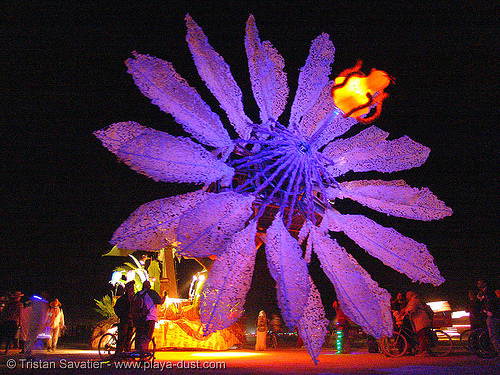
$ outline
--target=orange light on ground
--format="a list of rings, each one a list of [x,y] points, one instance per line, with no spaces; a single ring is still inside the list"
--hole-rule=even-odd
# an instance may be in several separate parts
[[[358,61],[355,67],[343,71],[335,80],[335,85],[332,87],[331,94],[336,106],[343,111],[345,117],[354,117],[360,122],[365,124],[372,121],[380,115],[382,106],[382,101],[389,95],[383,92],[390,83],[394,81],[386,72],[373,69],[367,77],[361,70],[362,61]],[[359,116],[367,115],[374,106],[376,112],[370,116],[363,118]]]
[[[246,352],[240,351],[230,352],[225,351],[221,352],[199,352],[193,353],[190,355],[194,357],[213,358],[235,358],[261,356],[265,354],[266,353],[262,353]]]
[[[265,361],[274,354],[271,352],[257,352],[246,350],[215,351],[183,351],[176,350],[172,351],[157,351],[154,358],[158,361],[213,361],[229,363],[247,364],[250,365],[255,364],[255,361]]]

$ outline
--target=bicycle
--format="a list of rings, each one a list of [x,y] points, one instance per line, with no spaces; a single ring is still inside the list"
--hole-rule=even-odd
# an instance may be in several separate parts
[[[468,329],[466,330],[460,334],[460,342],[463,347],[468,350],[471,351],[468,341],[471,333],[472,333],[473,330],[472,329]]]
[[[117,335],[114,333],[105,333],[99,341],[98,348],[99,355],[102,360],[123,359],[136,359],[146,361],[154,360],[155,356],[156,346],[154,338],[152,338],[149,345],[149,349],[146,351],[137,350],[133,350],[116,354],[117,341],[118,341]],[[134,346],[135,348],[136,334],[135,329],[132,334],[131,341],[131,347]]]
[[[483,328],[479,328],[470,332],[467,339],[467,344],[466,348],[472,352],[477,356],[481,358],[492,358],[498,355],[497,354],[491,343],[489,336],[488,330]]]
[[[384,354],[390,357],[399,357],[408,353],[416,347],[417,340],[416,339],[416,333],[411,329],[402,324],[399,329],[394,331],[392,337],[383,337],[380,343],[381,348]],[[452,338],[446,333],[441,330],[430,327],[429,329],[430,343],[429,350],[432,356],[436,356],[440,357],[449,355],[451,353],[453,346]]]

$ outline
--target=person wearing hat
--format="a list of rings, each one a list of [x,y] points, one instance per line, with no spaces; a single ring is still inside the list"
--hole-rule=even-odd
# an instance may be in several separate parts
[[[48,343],[47,351],[55,351],[60,336],[65,325],[64,320],[64,316],[63,312],[61,308],[61,304],[58,299],[54,299],[49,305],[48,313],[51,336]]]
[[[6,304],[3,310],[4,321],[3,326],[4,330],[4,334],[6,342],[6,346],[4,354],[7,354],[9,350],[12,346],[15,340],[16,335],[20,324],[21,311],[23,306],[20,300],[23,295],[20,291],[15,291],[17,292],[12,293],[9,300]]]

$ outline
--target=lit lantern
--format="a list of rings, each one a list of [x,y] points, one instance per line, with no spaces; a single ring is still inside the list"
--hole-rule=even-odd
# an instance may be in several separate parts
[[[353,117],[362,123],[369,123],[379,116],[382,106],[382,102],[388,95],[383,91],[390,83],[394,81],[386,72],[373,69],[367,77],[361,70],[362,62],[360,59],[354,68],[343,71],[335,80],[335,84],[332,88],[331,93],[336,106],[343,111],[345,117]],[[363,118],[359,117],[369,113],[372,106],[376,109],[373,115]]]

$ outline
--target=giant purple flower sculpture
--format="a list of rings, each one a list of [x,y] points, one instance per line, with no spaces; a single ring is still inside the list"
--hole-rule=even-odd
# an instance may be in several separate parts
[[[217,256],[207,279],[201,299],[201,317],[205,334],[230,326],[242,315],[246,295],[250,287],[256,253],[256,235],[265,230],[267,264],[276,283],[278,303],[287,327],[297,329],[315,363],[325,336],[327,323],[319,294],[308,273],[307,265],[314,250],[334,288],[346,314],[368,333],[376,337],[391,335],[390,297],[337,241],[329,236],[331,232],[343,232],[373,256],[416,281],[439,284],[444,281],[425,246],[361,215],[342,214],[334,208],[335,200],[349,198],[380,212],[409,219],[432,220],[450,215],[453,211],[426,189],[411,188],[404,181],[364,180],[338,182],[338,178],[349,171],[393,172],[420,166],[426,159],[430,150],[406,137],[387,141],[388,134],[375,126],[368,127],[352,137],[340,138],[358,121],[345,115],[335,105],[330,93],[334,82],[329,79],[335,48],[326,33],[313,40],[305,65],[300,72],[298,86],[287,127],[278,121],[285,108],[289,91],[282,57],[269,41],[260,41],[253,15],[247,21],[245,42],[253,93],[260,112],[260,123],[255,123],[244,114],[241,92],[224,60],[210,45],[202,30],[188,14],[187,19],[187,41],[200,76],[222,107],[237,135],[237,139],[232,139],[217,114],[212,111],[195,89],[176,73],[171,63],[146,55],[136,54],[126,62],[129,72],[142,92],[164,111],[172,115],[192,138],[177,137],[131,122],[117,123],[95,133],[105,146],[133,169],[158,181],[200,184],[198,191],[154,201],[139,207],[115,232],[111,242],[121,248],[154,251],[176,243],[180,254],[187,257]],[[301,225],[298,239],[291,234],[290,226],[298,221]],[[269,212],[268,207],[273,207],[271,223],[262,220]],[[299,243],[304,243],[305,253]]]

